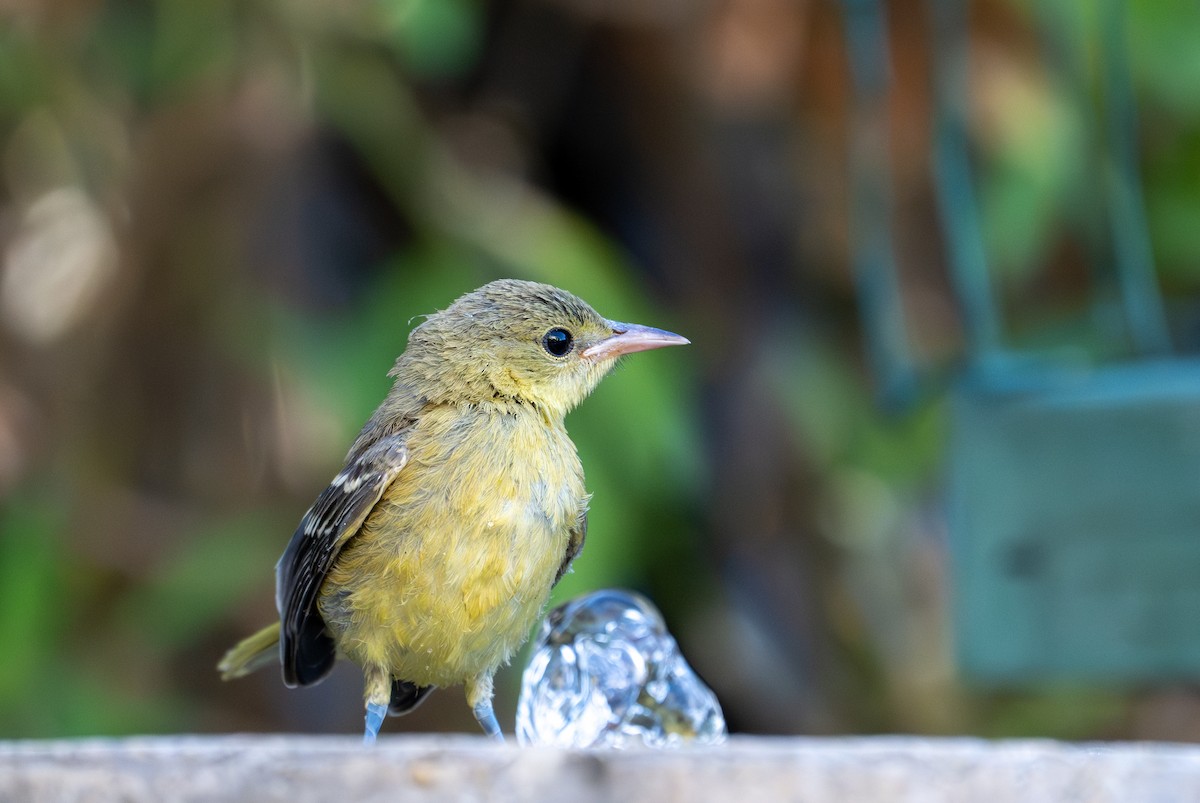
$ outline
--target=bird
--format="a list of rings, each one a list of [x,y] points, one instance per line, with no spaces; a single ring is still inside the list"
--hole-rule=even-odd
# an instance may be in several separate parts
[[[542,614],[550,594],[585,545],[589,501],[581,461],[563,421],[625,354],[689,343],[689,339],[661,329],[605,319],[581,298],[549,284],[500,278],[462,296],[415,327],[389,374],[394,384],[351,445],[343,467],[304,514],[275,568],[277,620],[230,649],[217,666],[226,681],[279,661],[286,687],[307,687],[324,679],[341,656],[362,668],[365,711],[364,743],[373,744],[385,718],[410,712],[438,687],[463,685],[467,703],[487,737],[504,740],[492,706],[493,677],[523,643]]]

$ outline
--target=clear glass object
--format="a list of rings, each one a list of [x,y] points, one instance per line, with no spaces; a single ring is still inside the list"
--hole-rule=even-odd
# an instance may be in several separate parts
[[[625,590],[604,590],[581,596],[551,611],[540,628],[529,663],[523,673],[515,731],[520,744],[578,748],[591,747],[667,746],[720,743],[726,738],[726,726],[716,695],[702,682],[685,660],[658,610],[645,597]]]

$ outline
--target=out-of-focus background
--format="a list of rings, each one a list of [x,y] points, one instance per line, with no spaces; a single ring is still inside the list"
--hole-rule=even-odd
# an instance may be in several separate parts
[[[765,733],[963,733],[1090,738],[1200,739],[1200,673],[1187,655],[1159,672],[1133,643],[1123,670],[1097,674],[1085,645],[1045,672],[1001,666],[1025,627],[983,599],[974,618],[953,623],[991,558],[950,568],[986,527],[953,532],[963,506],[999,524],[1035,505],[1010,490],[1025,447],[955,486],[954,441],[969,459],[993,416],[948,401],[997,344],[1072,356],[1050,374],[1164,353],[1163,322],[1175,355],[1195,351],[1200,327],[1200,8],[1191,2],[1065,3],[977,0],[959,17],[942,0],[665,0],[387,0],[10,2],[0,8],[0,737],[280,729],[357,733],[361,726],[360,676],[350,665],[316,688],[287,692],[274,671],[224,685],[213,668],[225,648],[272,618],[273,562],[388,384],[385,375],[417,317],[500,275],[550,281],[582,295],[607,316],[680,331],[693,346],[632,358],[568,419],[594,493],[588,547],[554,599],[605,586],[637,587],[657,602],[694,666],[719,695],[732,730]],[[1085,533],[1066,553],[1024,543],[997,559],[1020,579],[1057,554],[1067,585],[1046,579],[1028,607],[1050,622],[1064,605],[1102,626],[1114,576],[1135,609],[1162,562],[1143,564],[1138,515],[1115,559],[1094,556],[1086,520],[1056,509],[1061,531]],[[1194,654],[1177,608],[1197,602],[1200,573],[1181,572],[1174,588],[1128,622]],[[459,690],[449,690],[387,730],[475,730]],[[1180,496],[1125,501],[1119,476],[1100,524],[1175,506]],[[1121,466],[1124,446],[1076,453],[1063,444],[1058,459]],[[498,712],[512,723],[517,666],[498,677]],[[1135,376],[1117,382],[1137,415],[1147,390]],[[985,645],[976,674],[961,659],[961,641]],[[1172,482],[1200,491],[1185,456]],[[1197,565],[1185,546],[1163,553],[1179,567]],[[1146,276],[1151,262],[1165,298],[1165,319]],[[1037,489],[1069,502],[1078,495],[1049,481]],[[1186,386],[1167,405],[1194,412]],[[1162,370],[1186,376],[1184,359]]]

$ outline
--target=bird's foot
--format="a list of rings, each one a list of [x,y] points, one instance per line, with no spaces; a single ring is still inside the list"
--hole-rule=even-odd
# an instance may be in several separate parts
[[[376,741],[377,735],[387,714],[388,709],[388,705],[383,703],[368,703],[366,707],[364,745],[373,745]]]
[[[495,741],[503,743],[505,740],[489,699],[474,706],[473,713],[476,719],[487,736]]]

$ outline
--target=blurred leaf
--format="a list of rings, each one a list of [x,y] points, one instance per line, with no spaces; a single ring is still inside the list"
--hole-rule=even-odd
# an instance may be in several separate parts
[[[43,505],[30,498],[10,499],[0,520],[0,609],[5,613],[0,618],[0,644],[7,645],[5,659],[0,662],[0,706],[7,700],[20,700],[29,684],[41,673],[59,646],[66,620],[66,612],[71,603],[63,578],[64,559],[58,536],[65,526],[65,515],[61,507]]]
[[[131,591],[122,602],[120,619],[128,623],[129,628],[152,640],[159,649],[174,649],[195,643],[229,612],[244,590],[273,584],[273,567],[294,526],[268,512],[255,512],[214,522],[181,539],[182,549],[162,566],[146,584]]]
[[[794,332],[777,334],[775,339],[780,342],[802,344],[789,350],[790,359],[773,359],[768,372],[781,397],[791,400],[787,410],[812,460],[816,461],[823,474],[842,466],[867,470],[888,483],[908,489],[925,486],[940,467],[945,438],[946,419],[944,405],[936,402],[926,403],[902,416],[887,416],[873,404],[861,377],[857,376],[831,346],[814,338],[802,338]]]
[[[34,106],[45,102],[51,93],[54,78],[59,71],[54,67],[51,55],[39,47],[37,42],[14,27],[0,26],[0,111],[7,116],[18,116]]]
[[[1072,740],[1092,738],[1110,727],[1124,715],[1128,708],[1123,694],[1102,689],[1074,688],[1061,688],[1021,695],[1000,695],[985,703],[988,713],[982,719],[984,734],[992,738],[1020,738],[1039,737]]]
[[[186,0],[157,0],[151,60],[154,84],[160,92],[178,88],[205,78],[227,77],[232,70],[236,58],[237,40],[233,16],[233,4],[228,0],[208,0],[201,2]]]
[[[1195,91],[1200,82],[1200,50],[1194,45],[1200,37],[1200,6],[1189,0],[1155,0],[1155,2],[1136,2],[1120,4],[1120,8],[1127,13],[1132,68],[1139,88],[1150,101],[1145,106],[1161,105],[1175,120],[1192,123],[1200,122],[1200,95]]]
[[[1166,278],[1186,281],[1186,286],[1194,287],[1200,277],[1200,237],[1196,237],[1196,222],[1200,217],[1200,131],[1184,130],[1175,132],[1168,138],[1157,138],[1156,148],[1148,154],[1145,169],[1147,211],[1158,267]]]
[[[477,59],[481,47],[483,15],[483,5],[473,0],[377,0],[400,55],[415,75],[435,77],[462,73]]]
[[[1024,280],[1044,272],[1047,250],[1068,208],[1071,193],[1081,180],[1090,185],[1086,192],[1097,193],[1103,188],[1099,177],[1088,175],[1085,170],[1089,155],[1084,123],[1076,110],[1084,107],[1084,99],[1064,97],[1060,84],[1025,65],[1012,65],[1001,70],[989,84],[997,114],[1004,122],[988,134],[993,147],[981,167],[980,204],[986,244],[995,273]]]
[[[272,326],[277,335],[276,353],[284,357],[295,372],[302,376],[313,393],[342,415],[348,444],[392,385],[387,373],[406,346],[409,331],[420,323],[421,317],[448,306],[456,297],[474,288],[480,281],[476,273],[478,266],[471,253],[440,239],[414,248],[389,263],[367,293],[363,304],[348,314],[316,319],[277,304],[272,307]]]
[[[55,709],[55,727],[39,729],[39,735],[60,737],[111,736],[174,732],[186,717],[188,706],[180,697],[156,690],[131,688],[110,678],[91,673],[85,661],[74,665],[66,677],[42,684],[44,690],[37,696]]]

